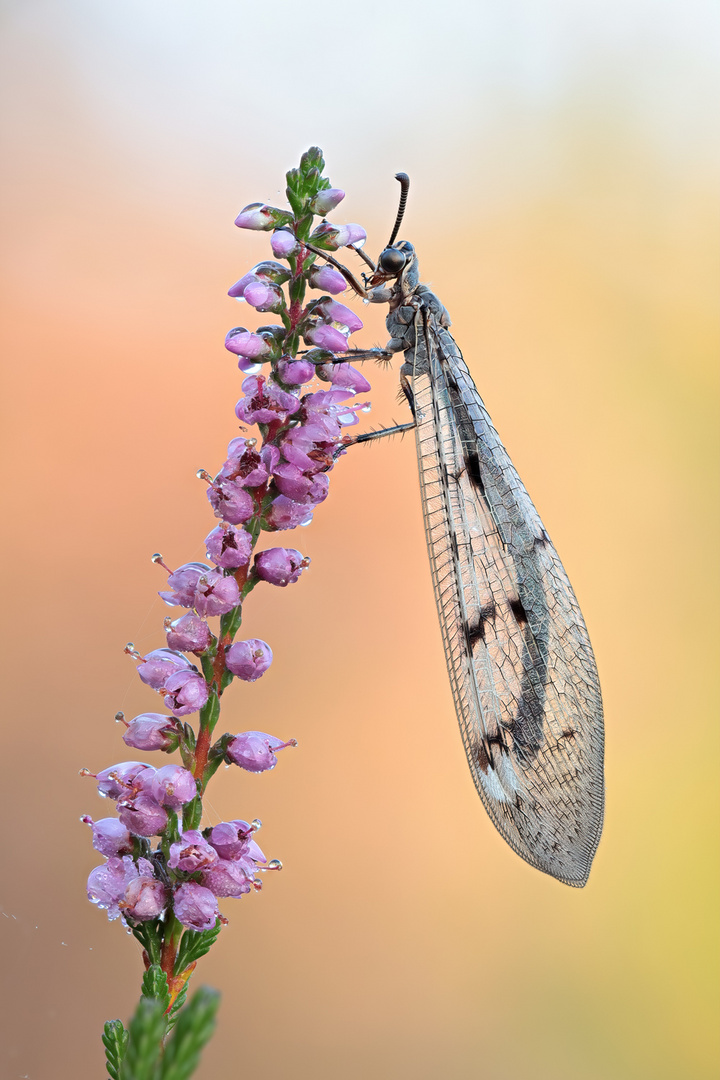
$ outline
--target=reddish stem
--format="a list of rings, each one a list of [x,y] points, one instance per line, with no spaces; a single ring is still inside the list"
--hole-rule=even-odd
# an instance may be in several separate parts
[[[169,940],[164,940],[161,955],[161,968],[166,975],[169,983],[173,975],[174,966],[177,953],[177,948],[174,940],[171,936]]]
[[[210,746],[211,733],[208,727],[201,727],[198,736],[195,752],[195,765],[193,771],[193,775],[196,780],[202,780],[205,769],[207,765]]]

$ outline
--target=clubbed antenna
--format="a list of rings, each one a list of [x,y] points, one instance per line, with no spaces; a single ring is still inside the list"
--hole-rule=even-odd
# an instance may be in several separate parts
[[[401,183],[401,193],[398,211],[393,231],[387,246],[390,247],[393,245],[398,233],[403,217],[408,195],[410,181],[407,173],[399,172],[394,176]]]

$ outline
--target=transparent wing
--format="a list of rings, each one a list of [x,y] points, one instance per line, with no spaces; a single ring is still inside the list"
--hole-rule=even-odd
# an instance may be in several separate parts
[[[600,837],[604,808],[602,702],[594,657],[581,613],[563,567],[535,509],[496,432],[453,338],[429,313],[418,312],[413,389],[417,419],[416,436],[424,518],[433,580],[450,680],[465,748],[477,790],[496,827],[517,853],[534,866],[572,886],[584,886]]]

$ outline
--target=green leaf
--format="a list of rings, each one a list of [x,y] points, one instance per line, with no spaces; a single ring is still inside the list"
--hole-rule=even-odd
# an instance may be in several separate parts
[[[128,1039],[128,1035],[120,1019],[105,1022],[102,1038],[105,1049],[107,1071],[112,1080],[119,1080],[121,1067]]]
[[[160,1072],[160,1080],[188,1080],[197,1066],[202,1050],[213,1034],[220,997],[217,991],[202,986],[180,1014],[175,1031],[167,1042]]]
[[[170,1003],[170,996],[166,974],[159,965],[153,964],[144,973],[141,992],[143,997],[157,1000],[163,1005],[163,1011],[167,1010]]]
[[[214,927],[205,931],[186,930],[182,938],[175,961],[174,974],[179,975],[192,963],[207,953],[216,940],[222,928],[222,923],[218,917]]]
[[[155,998],[141,997],[129,1027],[129,1038],[120,1072],[120,1080],[155,1080],[157,1070],[162,1052],[162,1043],[167,1031],[167,1020],[161,1002]]]

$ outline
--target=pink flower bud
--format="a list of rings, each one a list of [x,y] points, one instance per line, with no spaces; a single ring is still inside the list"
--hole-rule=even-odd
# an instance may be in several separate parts
[[[251,891],[252,885],[252,876],[248,874],[248,869],[240,861],[230,861],[219,859],[210,870],[204,873],[202,879],[204,884],[215,896],[236,898]]]
[[[294,235],[290,230],[282,229],[274,232],[271,238],[271,247],[274,255],[280,258],[287,258],[296,253],[299,249],[299,244]]]
[[[175,916],[184,926],[199,931],[211,929],[216,925],[219,912],[216,897],[208,888],[193,882],[189,882],[179,886],[175,892],[173,900],[173,908]]]
[[[276,547],[258,553],[255,557],[254,568],[259,578],[276,586],[285,587],[289,584],[297,582],[302,571],[309,563],[298,550]]]
[[[164,751],[176,748],[178,743],[178,727],[174,718],[163,714],[145,713],[137,716],[130,721],[123,736],[123,740],[128,747],[146,751],[160,750]]]
[[[234,525],[242,524],[251,518],[255,510],[255,503],[251,495],[239,484],[231,480],[221,479],[208,486],[207,495],[217,517],[221,517],[225,520]]]
[[[225,347],[231,352],[251,360],[261,360],[267,358],[271,355],[271,345],[263,338],[240,327],[229,331],[225,340]]]
[[[107,857],[118,856],[132,853],[133,848],[132,837],[127,829],[117,818],[109,817],[94,821],[89,816],[85,816],[80,819],[92,827],[93,847]]]
[[[346,328],[351,333],[363,328],[363,323],[355,313],[351,309],[339,302],[329,299],[324,301],[320,301],[316,310],[319,310],[327,320],[333,323]]]
[[[249,533],[242,529],[238,529],[227,523],[223,523],[212,530],[205,539],[205,543],[208,557],[217,565],[225,569],[236,569],[249,563],[252,551],[252,538]]]
[[[315,264],[311,269],[309,275],[309,282],[312,287],[334,295],[343,292],[347,287],[347,282],[341,273],[333,268],[324,264],[320,265]]]
[[[278,375],[282,382],[289,385],[300,385],[309,382],[314,376],[316,371],[315,365],[305,360],[290,361],[282,360],[278,364]]]
[[[208,699],[209,693],[207,684],[203,676],[196,672],[178,672],[167,681],[165,688],[166,694],[163,703],[178,717],[190,714],[203,708]]]
[[[355,393],[367,393],[371,388],[370,384],[360,371],[354,368],[348,363],[324,364],[319,370],[319,374],[330,381],[335,387],[351,390]]]
[[[290,746],[296,746],[295,739],[286,742],[262,732],[254,731],[249,731],[237,735],[228,743],[227,756],[231,761],[247,771],[256,773],[273,769],[278,762],[274,751]]]
[[[198,615],[211,617],[223,614],[231,610],[240,603],[240,593],[238,585],[234,577],[224,575],[222,569],[215,569],[200,577],[196,591],[194,607]]]
[[[137,796],[130,800],[118,802],[118,812],[120,820],[130,832],[136,835],[146,837],[158,835],[163,832],[167,825],[168,819],[167,813],[148,792],[140,792]]]
[[[272,651],[267,643],[259,639],[248,639],[248,640],[236,642],[227,649],[225,655],[225,663],[228,670],[237,677],[245,681],[255,681],[263,675],[271,665],[273,658]]]
[[[197,785],[192,773],[178,765],[170,764],[158,769],[152,781],[152,795],[159,804],[175,811],[181,809],[183,805],[193,800],[197,794]]]
[[[322,322],[310,328],[304,335],[304,338],[307,343],[316,345],[334,352],[344,352],[348,349],[347,337],[336,328]]]
[[[252,203],[244,208],[235,220],[236,226],[253,230],[268,231],[291,223],[293,219],[291,214],[278,208],[261,203]]]
[[[227,860],[237,859],[248,852],[254,829],[247,821],[237,819],[230,822],[222,822],[212,828],[209,837],[209,842],[220,857]]]
[[[152,651],[143,658],[143,662],[136,668],[142,681],[147,685],[156,690],[161,689],[169,676],[177,671],[191,668],[192,666],[185,656],[176,651],[161,648]]]
[[[172,844],[170,848],[168,864],[171,868],[180,870],[189,873],[206,870],[218,861],[218,852],[208,842],[198,830],[188,830],[182,832],[180,841]]]
[[[280,531],[292,529],[309,524],[313,515],[312,507],[304,503],[299,503],[281,494],[274,499],[266,511],[264,517],[265,527],[270,531]]]
[[[312,202],[311,207],[314,214],[323,216],[331,212],[345,197],[345,193],[342,189],[334,188],[330,188],[319,192]]]
[[[167,903],[167,890],[162,882],[150,876],[141,876],[130,882],[126,890],[124,899],[120,904],[124,916],[140,922],[157,919],[163,911]]]
[[[184,650],[198,654],[205,652],[211,643],[212,635],[208,625],[203,619],[191,613],[189,613],[172,622],[167,632],[167,641],[169,649]]]

